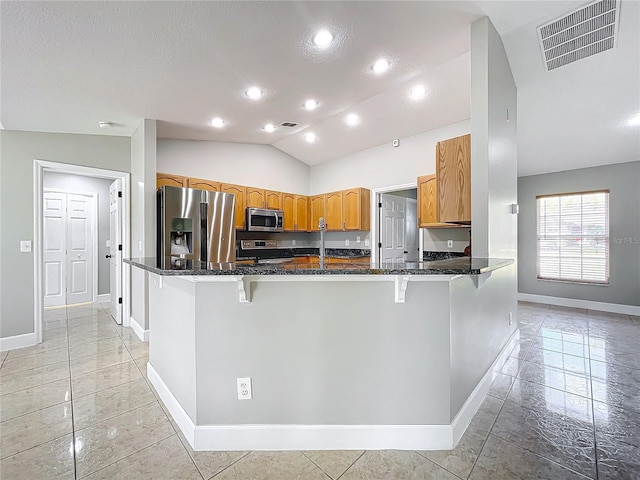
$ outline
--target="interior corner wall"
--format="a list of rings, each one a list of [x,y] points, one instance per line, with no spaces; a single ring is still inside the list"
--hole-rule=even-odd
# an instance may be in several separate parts
[[[309,193],[309,166],[287,154],[270,145],[222,142],[166,139],[157,139],[157,171],[192,177],[304,195]]]
[[[40,160],[127,172],[130,171],[130,139],[126,137],[99,135],[86,135],[0,130],[0,161],[2,173],[0,177],[0,217],[2,225],[0,258],[1,296],[3,300],[0,306],[0,337],[4,338],[34,332],[34,251],[37,245],[33,244],[32,253],[20,253],[20,240],[34,240],[34,160]]]
[[[464,120],[456,123],[401,139],[399,148],[387,143],[330,161],[312,166],[310,174],[310,194],[315,195],[349,188],[360,187],[372,189],[415,183],[418,176],[435,174],[435,147],[437,142],[469,133],[469,120]]]
[[[518,242],[519,247],[518,292],[522,293],[634,306],[640,306],[640,214],[640,161],[522,177],[518,178],[518,202],[520,206]],[[541,195],[574,192],[600,190],[609,189],[610,271],[610,284],[606,286],[537,280],[537,215],[536,196]]]
[[[144,119],[131,137],[131,149],[130,153],[131,169],[131,250],[132,257],[152,257],[156,255],[156,152],[157,147],[156,130],[156,120]],[[131,268],[131,316],[143,330],[148,330],[148,291],[147,287],[148,275],[143,270],[136,268]]]
[[[517,203],[517,91],[502,41],[489,19],[485,17],[471,25],[471,159],[472,233],[472,251],[474,256],[517,259],[517,215],[511,213],[511,205]]]

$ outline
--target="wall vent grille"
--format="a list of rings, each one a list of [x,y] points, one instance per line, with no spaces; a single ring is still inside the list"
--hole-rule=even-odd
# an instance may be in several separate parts
[[[292,128],[298,126],[298,123],[292,122],[283,122],[280,126]]]
[[[550,71],[581,59],[603,52],[616,46],[619,17],[619,0],[599,0],[551,22],[538,27],[538,35],[546,70]]]

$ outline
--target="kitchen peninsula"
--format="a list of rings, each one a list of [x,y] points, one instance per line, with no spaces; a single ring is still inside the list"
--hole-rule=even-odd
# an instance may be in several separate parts
[[[488,389],[492,366],[516,329],[509,317],[515,306],[504,300],[504,291],[512,288],[513,260],[460,257],[441,261],[374,265],[352,263],[330,264],[324,268],[311,264],[272,265],[204,264],[187,263],[176,269],[159,269],[155,258],[126,260],[134,267],[145,270],[149,277],[149,378],[194,450],[417,449],[449,449],[459,440]],[[252,398],[239,400],[239,383],[250,384]]]

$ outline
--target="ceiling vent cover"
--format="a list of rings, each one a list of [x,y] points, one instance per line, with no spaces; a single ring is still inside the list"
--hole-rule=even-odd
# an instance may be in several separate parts
[[[292,122],[283,122],[280,126],[292,128],[298,126],[298,123]]]
[[[619,0],[600,0],[579,9],[563,17],[538,27],[538,34],[546,70],[549,71],[610,49],[616,46],[619,15]]]

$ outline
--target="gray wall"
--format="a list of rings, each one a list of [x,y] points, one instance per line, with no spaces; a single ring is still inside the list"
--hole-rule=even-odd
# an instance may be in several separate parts
[[[640,304],[640,161],[620,164],[523,177],[518,179],[518,201],[520,208],[518,231],[519,246],[518,292],[523,293],[636,306]],[[536,195],[585,191],[610,189],[609,207],[610,237],[610,286],[604,286],[577,284],[537,280],[536,263],[537,250]]]
[[[109,281],[110,273],[110,263],[106,256],[109,252],[109,247],[106,246],[106,242],[110,237],[110,219],[109,190],[112,180],[84,176],[45,172],[43,178],[43,187],[65,190],[73,192],[94,193],[98,193],[98,263],[97,267],[98,283],[98,294],[110,294],[110,285]]]
[[[130,139],[126,137],[11,131],[2,130],[0,134],[0,162],[2,166],[0,185],[2,232],[0,258],[1,297],[3,301],[0,307],[0,337],[6,337],[34,332],[34,286],[33,253],[19,253],[19,240],[34,240],[33,219],[34,206],[33,179],[33,163],[35,159],[128,172],[130,168]]]

